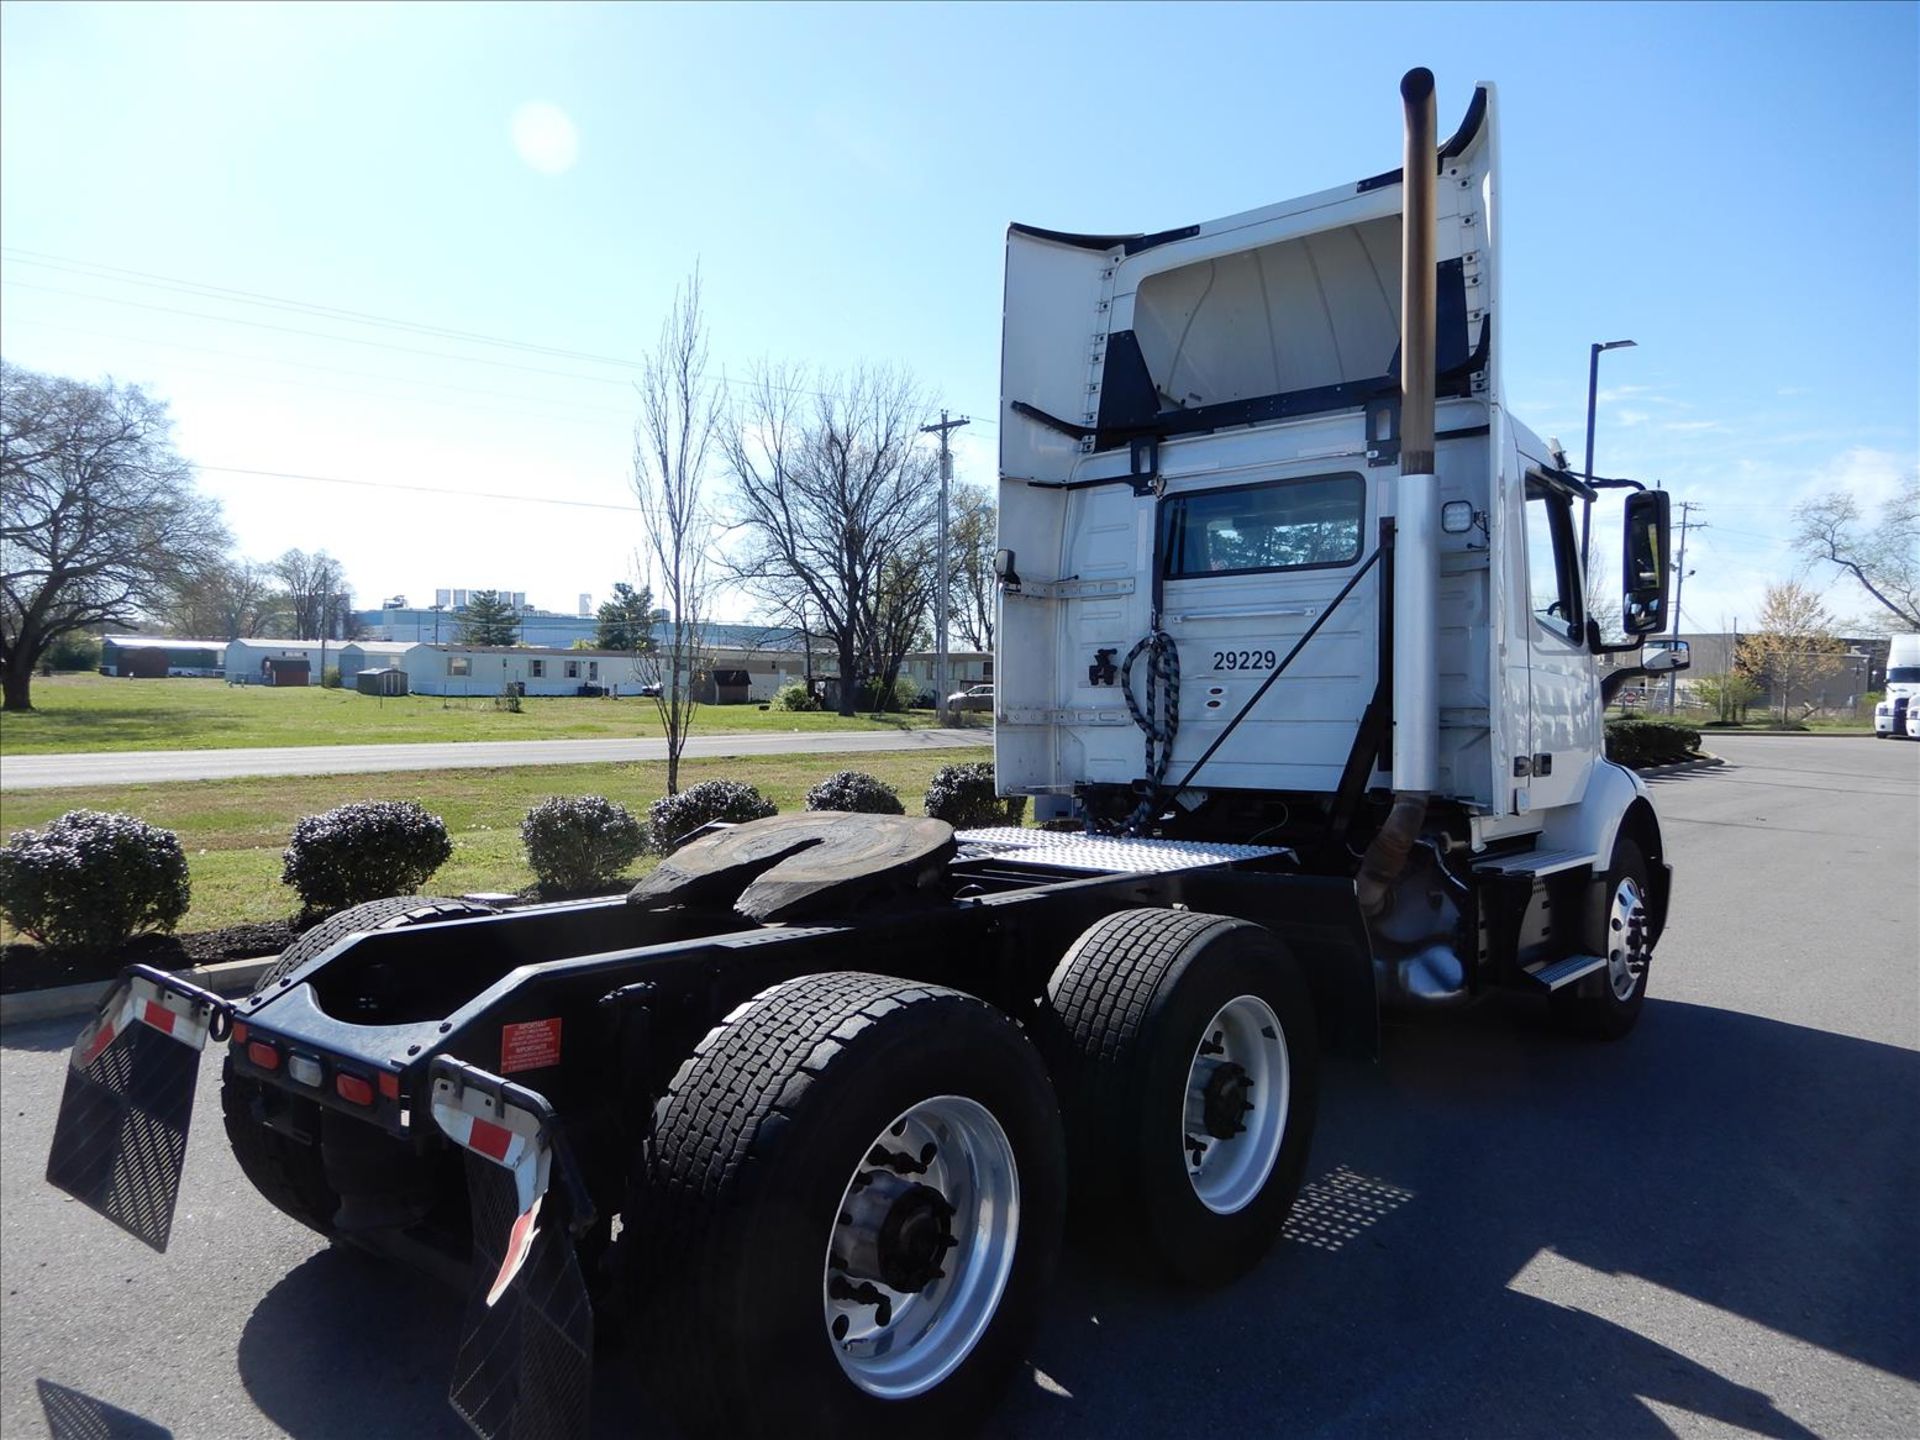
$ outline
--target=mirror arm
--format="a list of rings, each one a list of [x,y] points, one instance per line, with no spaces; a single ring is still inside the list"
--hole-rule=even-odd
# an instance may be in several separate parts
[[[1625,666],[1610,672],[1602,678],[1600,689],[1600,702],[1602,712],[1611,704],[1614,698],[1629,680],[1648,673],[1643,666]]]
[[[1629,636],[1625,641],[1618,643],[1609,643],[1605,641],[1597,621],[1589,618],[1587,632],[1587,648],[1592,654],[1600,655],[1636,652],[1644,648],[1647,636]]]

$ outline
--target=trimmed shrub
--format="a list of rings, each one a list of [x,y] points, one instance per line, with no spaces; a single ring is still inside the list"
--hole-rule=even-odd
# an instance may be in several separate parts
[[[886,712],[905,712],[915,707],[925,687],[918,683],[902,675],[890,687],[879,677],[869,678],[859,686],[860,709],[875,714]]]
[[[804,682],[796,681],[782,687],[773,698],[772,709],[791,712],[817,712],[822,708],[819,699],[812,694]]]
[[[322,688],[329,689],[343,689],[343,677],[338,666],[328,666],[322,671],[321,684]]]
[[[45,654],[45,663],[55,672],[86,671],[97,669],[101,661],[101,646],[98,640],[89,636],[69,632],[52,642]]]
[[[904,807],[895,789],[876,777],[862,772],[847,770],[835,774],[811,788],[806,797],[805,808],[810,811],[837,811],[879,814],[904,815]]]
[[[282,883],[295,887],[309,913],[332,911],[371,900],[413,893],[451,856],[452,846],[443,821],[413,801],[374,801],[349,804],[297,822],[284,857]]]
[[[530,808],[519,830],[530,865],[545,892],[564,895],[585,892],[615,880],[646,848],[646,831],[640,821],[623,806],[599,796],[551,797]]]
[[[1626,717],[1607,721],[1606,727],[1606,757],[1620,764],[1635,768],[1673,763],[1690,758],[1699,750],[1700,734],[1696,728],[1676,722],[1646,717]]]
[[[648,825],[655,848],[662,854],[671,854],[682,838],[700,827],[713,822],[743,823],[776,815],[778,808],[749,783],[725,780],[712,780],[697,784],[677,794],[664,797],[650,807]]]
[[[189,907],[190,887],[187,859],[176,835],[127,814],[74,809],[56,818],[41,830],[18,831],[0,852],[0,908],[15,927],[55,949],[84,953],[112,952],[142,930],[172,931]]]
[[[998,797],[995,792],[995,774],[992,762],[986,761],[944,766],[934,774],[925,796],[925,813],[961,829],[1021,824],[1027,803],[1025,797]]]

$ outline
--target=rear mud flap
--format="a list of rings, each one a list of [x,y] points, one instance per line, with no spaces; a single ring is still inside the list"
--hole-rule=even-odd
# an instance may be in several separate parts
[[[80,1035],[71,1054],[45,1178],[156,1251],[166,1251],[174,1217],[202,1051],[210,1034],[224,1037],[231,1012],[219,997],[146,966],[130,968]]]
[[[565,1154],[549,1104],[536,1093],[446,1057],[433,1063],[433,1112],[443,1132],[464,1148],[474,1237],[472,1279],[449,1396],[455,1410],[483,1440],[568,1440],[588,1431],[593,1346],[593,1312],[574,1243],[575,1234],[592,1221],[592,1210]],[[564,1183],[548,1188],[556,1169]]]

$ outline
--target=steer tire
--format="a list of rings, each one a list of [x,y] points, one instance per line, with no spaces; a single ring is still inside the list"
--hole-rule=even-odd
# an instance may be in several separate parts
[[[319,1143],[304,1144],[268,1127],[255,1113],[254,1104],[264,1090],[259,1082],[236,1074],[230,1056],[224,1061],[221,1088],[221,1106],[226,1132],[235,1157],[243,1173],[264,1198],[283,1213],[324,1236],[332,1237],[339,1197],[327,1184]],[[317,1128],[318,1112],[312,1117]]]
[[[1295,963],[1272,932],[1248,921],[1171,909],[1134,909],[1110,915],[1087,930],[1064,956],[1049,981],[1046,1044],[1066,1122],[1077,1228],[1111,1239],[1104,1249],[1185,1284],[1222,1284],[1257,1265],[1281,1233],[1302,1181],[1317,1110],[1318,1048],[1310,993]],[[1264,1019],[1251,1033],[1278,1078],[1259,1096],[1275,1107],[1274,1128],[1217,1139],[1194,1125],[1190,1096],[1212,1025],[1229,1006],[1278,1019],[1277,1036],[1267,1036]],[[1198,1128],[1213,1176],[1232,1173],[1239,1152],[1271,1158],[1263,1174],[1257,1159],[1241,1170],[1240,1192],[1204,1199],[1191,1142]]]
[[[351,934],[487,916],[498,912],[492,907],[475,901],[421,896],[400,896],[374,900],[344,909],[296,938],[255,986],[254,994],[268,993],[307,963]]]
[[[775,985],[733,1011],[703,1039],[657,1105],[622,1226],[641,1365],[651,1391],[692,1434],[778,1437],[969,1433],[983,1420],[1024,1351],[1054,1269],[1063,1214],[1065,1178],[1058,1113],[1040,1057],[1020,1029],[991,1006],[953,990],[870,974],[824,972]],[[855,1175],[872,1178],[878,1144],[924,1104],[969,1106],[990,1116],[1017,1175],[1011,1238],[997,1249],[976,1237],[945,1252],[953,1272],[906,1296],[879,1358],[947,1357],[909,1388],[860,1381],[842,1331],[830,1332],[829,1279],[844,1270],[835,1253],[856,1205]],[[968,1342],[943,1346],[909,1334],[909,1320],[974,1292],[988,1295]],[[968,1284],[967,1255],[992,1255],[1004,1288]],[[949,1133],[937,1165],[966,1176],[968,1150]],[[881,1323],[878,1307],[860,1312],[862,1325]]]
[[[1584,928],[1585,953],[1610,957],[1610,965],[1551,994],[1550,1013],[1562,1032],[1588,1040],[1617,1040],[1635,1028],[1645,1001],[1650,970],[1650,957],[1625,995],[1616,990],[1612,977],[1611,952],[1622,944],[1622,937],[1614,932],[1614,900],[1625,884],[1636,885],[1646,905],[1649,888],[1649,869],[1637,843],[1624,835],[1617,840],[1598,906],[1587,918]]]

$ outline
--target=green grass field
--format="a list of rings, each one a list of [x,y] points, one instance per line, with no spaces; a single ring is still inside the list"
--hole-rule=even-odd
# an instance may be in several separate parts
[[[318,687],[279,689],[191,679],[137,680],[78,674],[35,679],[32,691],[34,711],[0,716],[0,750],[14,754],[531,739],[656,737],[663,734],[654,701],[637,698],[527,698],[519,714],[496,709],[492,698],[374,697]],[[757,705],[701,706],[694,721],[694,734],[922,728],[933,724],[932,712],[846,718],[836,714],[763,711]]]
[[[299,907],[294,891],[280,883],[281,855],[295,821],[355,799],[414,799],[444,819],[454,844],[453,858],[425,887],[435,894],[520,890],[532,883],[517,829],[528,807],[551,795],[601,794],[640,814],[665,791],[664,764],[642,763],[272,778],[7,793],[0,836],[38,825],[73,807],[126,811],[178,834],[189,859],[193,904],[180,929],[186,933],[287,917]],[[843,768],[867,771],[896,786],[909,813],[918,813],[931,774],[942,765],[991,758],[986,748],[925,753],[877,753],[705,759],[682,762],[683,786],[718,777],[753,783],[784,812],[802,809],[808,788]],[[655,863],[647,856],[631,872],[636,879]]]

